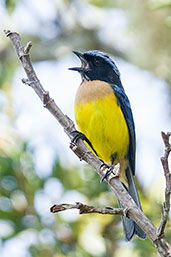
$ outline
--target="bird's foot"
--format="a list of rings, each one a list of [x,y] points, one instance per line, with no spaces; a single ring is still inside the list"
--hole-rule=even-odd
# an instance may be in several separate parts
[[[86,142],[87,138],[83,133],[82,133],[76,130],[71,133],[73,136],[72,140],[71,138],[71,143],[76,144],[77,143],[79,139],[85,140]]]
[[[82,133],[76,130],[71,133],[72,135],[73,133],[73,137],[71,141],[72,144],[76,144],[79,139],[81,139],[87,143],[91,148],[96,155],[98,156],[98,155],[92,144],[86,136]]]
[[[102,177],[100,181],[101,184],[104,180],[105,179],[111,174],[114,175],[111,177],[119,177],[119,169],[118,164],[114,166],[109,166],[103,162],[100,167],[100,169],[104,167],[108,169],[107,170],[106,172]]]

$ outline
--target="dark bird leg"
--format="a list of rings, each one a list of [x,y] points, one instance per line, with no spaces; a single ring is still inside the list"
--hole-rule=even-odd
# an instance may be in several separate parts
[[[110,166],[109,166],[102,161],[104,163],[102,163],[100,168],[103,168],[101,167],[105,166],[109,169],[107,171],[101,179],[100,182],[103,182],[105,178],[107,178],[112,172],[115,177],[119,176],[119,174],[114,172],[114,166],[113,166],[115,160],[117,156],[117,155],[115,152],[113,155],[112,153],[111,159],[112,165]]]
[[[101,180],[100,178],[100,182],[101,184],[104,180],[105,179],[112,173],[115,174],[113,172],[113,168],[115,167],[111,166],[106,165],[108,164],[103,163],[102,163],[100,167],[101,168],[104,166],[109,169],[107,171],[104,175],[105,176],[102,176]]]
[[[72,133],[74,137],[73,138],[71,141],[71,143],[77,143],[78,140],[81,139],[87,143],[91,148],[96,155],[97,157],[98,155],[92,144],[86,136],[82,133],[76,130],[77,131],[73,131]]]

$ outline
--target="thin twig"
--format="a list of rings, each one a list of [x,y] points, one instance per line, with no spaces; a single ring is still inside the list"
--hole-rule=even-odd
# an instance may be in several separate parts
[[[25,54],[28,54],[32,46],[32,42],[30,40],[26,45],[24,49]]]
[[[162,132],[162,138],[165,146],[165,150],[164,155],[165,156],[161,157],[161,161],[163,166],[164,174],[166,183],[165,190],[165,199],[163,205],[163,211],[159,227],[157,231],[157,233],[158,237],[162,237],[164,235],[164,231],[167,223],[170,207],[170,202],[171,184],[171,174],[169,170],[169,166],[168,161],[169,155],[171,151],[171,144],[169,143],[169,139],[171,135],[171,133],[164,134],[166,133]]]
[[[57,205],[53,205],[50,209],[51,212],[54,213],[63,211],[71,209],[78,209],[80,214],[96,213],[103,214],[119,215],[126,216],[126,210],[122,208],[114,208],[110,207],[100,208],[96,208],[93,206],[88,205],[80,203],[81,202],[77,202],[74,204],[69,204],[65,203]]]

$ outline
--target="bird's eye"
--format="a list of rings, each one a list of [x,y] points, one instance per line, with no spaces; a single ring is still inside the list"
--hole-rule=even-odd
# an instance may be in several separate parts
[[[100,66],[101,64],[101,60],[99,59],[95,59],[94,62],[95,66]]]

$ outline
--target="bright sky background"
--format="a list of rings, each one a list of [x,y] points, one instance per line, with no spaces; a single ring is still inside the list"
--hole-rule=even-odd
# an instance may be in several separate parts
[[[137,138],[137,176],[143,186],[147,187],[158,182],[159,176],[164,183],[164,181],[160,158],[164,150],[163,143],[160,135],[161,131],[170,131],[170,126],[169,111],[167,107],[169,102],[168,93],[168,86],[165,82],[146,71],[140,69],[118,58],[113,57],[120,71],[123,84],[131,103],[135,122]],[[22,84],[21,79],[26,77],[22,68],[18,68],[13,83],[14,108],[17,114],[17,118],[15,128],[15,132],[19,134],[24,138],[29,140],[29,146],[35,149],[35,164],[37,172],[39,176],[45,176],[49,174],[54,161],[57,155],[59,155],[63,165],[79,165],[81,169],[85,163],[79,161],[69,148],[69,140],[61,128],[49,112],[43,108],[42,104],[31,88]],[[52,98],[54,98],[59,107],[71,118],[74,119],[74,115],[73,108],[76,91],[81,81],[79,74],[69,71],[67,67],[72,67],[79,64],[78,60],[70,51],[68,55],[58,61],[46,61],[34,64],[34,67],[41,82],[45,89],[49,91]],[[0,30],[9,29],[19,31],[31,31],[36,34],[40,28],[40,33],[46,32],[46,26],[41,28],[37,26],[35,13],[41,17],[46,25],[46,21],[55,14],[55,10],[54,6],[60,6],[62,1],[32,0],[28,0],[20,4],[15,12],[11,17],[7,16],[0,3]],[[99,34],[100,37],[109,42],[117,44],[119,49],[123,49],[129,44],[131,39],[122,40],[127,24],[127,20],[122,11],[118,10],[99,10],[93,7],[89,7],[94,14],[90,16],[90,12],[86,7],[84,16],[80,17],[82,23],[86,27],[96,26],[101,27]],[[26,250],[32,241],[38,240],[34,230],[30,230],[22,233],[19,237],[7,241],[4,248],[2,250],[0,241],[1,257],[28,257]],[[62,185],[56,181],[49,181],[43,192],[38,192],[35,201],[35,208],[39,211],[39,204],[44,204],[45,209],[49,210],[50,203],[58,200],[54,197],[58,194],[58,198],[62,193]],[[82,195],[77,192],[73,191],[67,194],[60,200],[68,202],[81,201],[86,202]],[[75,219],[78,215],[72,212],[64,213],[66,219]],[[72,26],[72,18],[66,13],[66,21]],[[111,32],[117,28],[119,32],[114,40]],[[45,217],[49,219],[53,219],[49,213],[45,213]],[[3,122],[9,122],[0,119],[0,127],[4,126]],[[110,15],[110,19],[106,20],[106,15]],[[48,188],[53,186],[53,190],[49,191]],[[33,12],[27,11],[28,6]],[[118,22],[112,23],[112,19]],[[55,196],[55,190],[59,191]],[[101,241],[102,250],[104,245]],[[25,19],[21,21],[24,14]],[[84,7],[84,0],[81,5]],[[6,231],[7,227],[2,230]]]

